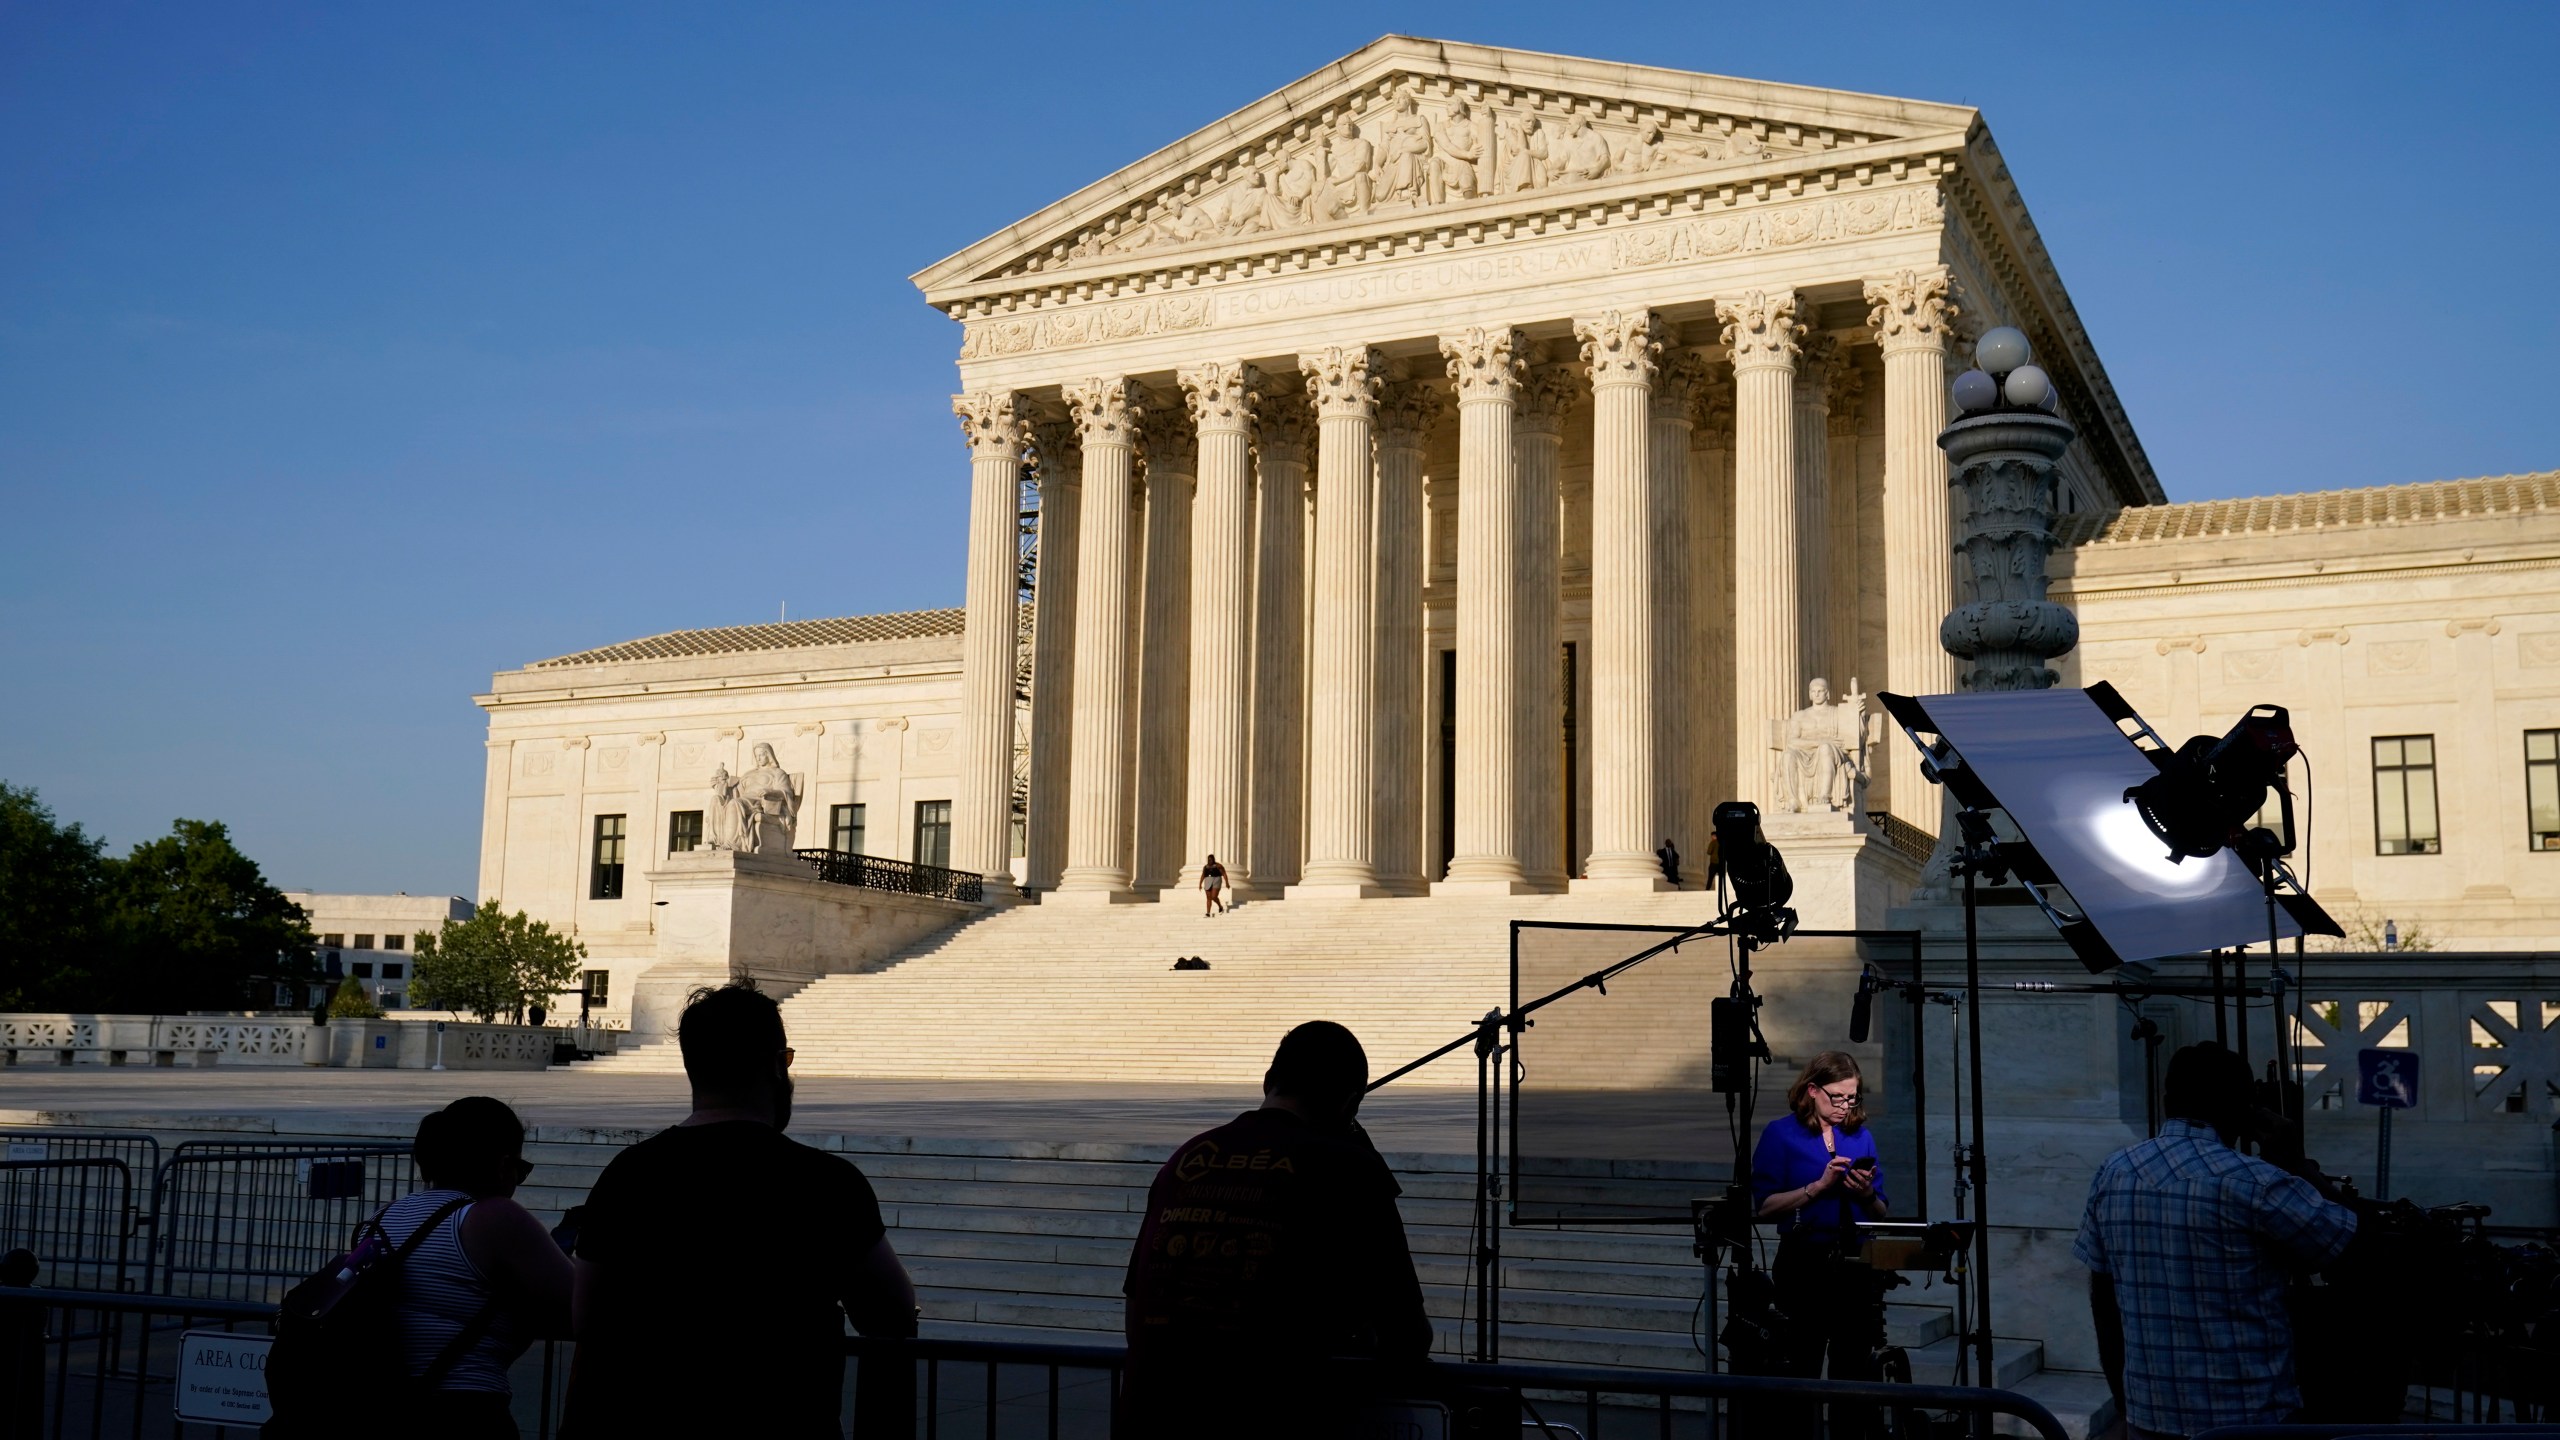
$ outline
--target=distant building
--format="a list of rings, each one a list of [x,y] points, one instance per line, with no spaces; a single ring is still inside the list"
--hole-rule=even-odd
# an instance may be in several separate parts
[[[386,1011],[407,1008],[416,933],[436,931],[446,919],[467,919],[474,910],[470,901],[454,896],[373,895],[286,891],[286,898],[306,910],[315,940],[315,958],[332,981],[348,978],[359,980]]]

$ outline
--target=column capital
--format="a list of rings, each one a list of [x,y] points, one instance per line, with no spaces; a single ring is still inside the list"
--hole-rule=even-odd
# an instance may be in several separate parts
[[[1722,338],[1729,350],[1736,372],[1760,368],[1792,369],[1807,327],[1796,319],[1798,299],[1793,290],[1766,291],[1750,290],[1716,304],[1716,315],[1723,324]]]
[[[1074,421],[1079,439],[1085,445],[1107,444],[1132,445],[1144,418],[1143,389],[1120,377],[1097,377],[1064,385],[1061,393]]]
[[[1459,403],[1516,400],[1526,374],[1531,342],[1517,329],[1504,326],[1469,326],[1455,333],[1439,337],[1438,345]]]
[[[1729,366],[1707,367],[1690,393],[1691,420],[1695,433],[1703,439],[1717,441],[1729,448],[1733,438],[1735,421],[1735,399],[1732,370]]]
[[[1580,345],[1581,358],[1595,386],[1618,384],[1649,385],[1653,381],[1669,331],[1660,317],[1648,309],[1612,310],[1574,321],[1573,333]]]
[[[951,403],[974,459],[1017,459],[1027,438],[1024,411],[1019,395],[1008,391],[985,391],[953,395]]]
[[[1566,415],[1581,390],[1581,379],[1573,362],[1558,360],[1532,364],[1527,367],[1515,414],[1515,432],[1560,437]]]
[[[1839,348],[1833,337],[1825,334],[1807,334],[1799,344],[1795,372],[1798,404],[1825,410],[1829,404],[1834,374],[1838,368]]]
[[[1078,427],[1071,412],[1063,406],[1051,404],[1030,407],[1025,424],[1034,454],[1033,479],[1045,497],[1053,493],[1052,486],[1069,491],[1081,482],[1081,448]]]
[[[1284,384],[1276,384],[1258,393],[1255,402],[1255,430],[1257,451],[1265,464],[1307,465],[1313,440],[1314,419],[1304,394]]]
[[[1844,355],[1831,367],[1827,403],[1830,432],[1835,435],[1855,432],[1859,426],[1865,378],[1859,368]]]
[[[1177,397],[1149,396],[1142,406],[1143,420],[1137,436],[1144,450],[1147,473],[1151,476],[1159,471],[1169,475],[1195,476],[1197,467],[1198,437],[1185,404]]]
[[[1953,299],[1956,291],[1950,274],[1944,265],[1902,270],[1865,281],[1862,296],[1870,305],[1869,324],[1882,348],[1889,352],[1918,348],[1947,350],[1955,318],[1962,312]]]
[[[1427,380],[1410,376],[1403,362],[1393,362],[1377,408],[1377,441],[1380,448],[1420,449],[1424,444],[1429,430],[1443,407],[1438,389]]]
[[[1176,376],[1196,428],[1203,433],[1250,433],[1261,374],[1255,366],[1238,362],[1209,362],[1179,368]]]
[[[1320,418],[1345,417],[1372,418],[1383,384],[1387,360],[1374,346],[1329,346],[1300,356],[1300,369],[1306,378],[1307,394]]]
[[[1706,371],[1705,363],[1694,351],[1673,351],[1662,359],[1649,402],[1650,417],[1655,420],[1689,422],[1696,393],[1703,387]]]

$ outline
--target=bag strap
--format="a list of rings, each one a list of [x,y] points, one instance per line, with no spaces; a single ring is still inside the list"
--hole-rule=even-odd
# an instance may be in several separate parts
[[[396,1247],[390,1258],[403,1260],[447,1219],[458,1211],[474,1202],[474,1197],[465,1194],[448,1201],[430,1214],[408,1237]]]

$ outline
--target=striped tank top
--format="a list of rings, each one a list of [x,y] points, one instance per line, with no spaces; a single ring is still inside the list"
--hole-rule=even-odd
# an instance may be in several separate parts
[[[492,1319],[446,1371],[437,1389],[512,1394],[506,1370],[531,1342],[525,1328],[507,1306],[496,1303],[492,1287],[463,1250],[459,1229],[473,1207],[466,1204],[449,1216],[409,1254],[401,1269],[400,1334],[405,1369],[413,1378],[423,1375],[473,1318],[487,1309]],[[380,1222],[391,1243],[399,1246],[435,1211],[464,1192],[430,1188],[393,1201]]]

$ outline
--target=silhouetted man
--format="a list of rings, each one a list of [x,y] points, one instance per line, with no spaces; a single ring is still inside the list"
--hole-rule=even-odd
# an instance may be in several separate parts
[[[2250,1077],[2246,1064],[2222,1045],[2204,1041],[2173,1055],[2164,1086],[2165,1121],[2159,1136],[2119,1150],[2096,1174],[2073,1253],[2091,1273],[2091,1299],[2102,1361],[2136,1437],[2184,1436],[2221,1426],[2282,1423],[2301,1406],[2287,1296],[2291,1275],[2328,1266],[2344,1252],[2357,1231],[2356,1215],[2325,1198],[2307,1181],[2232,1147],[2252,1126]]]
[[[1366,1055],[1350,1031],[1330,1021],[1301,1024],[1284,1038],[1265,1077],[1263,1106],[1183,1144],[1156,1176],[1126,1279],[1128,1358],[1122,1412],[1125,1440],[1198,1435],[1329,1434],[1349,1400],[1326,1383],[1323,1358],[1340,1354],[1419,1362],[1430,1350],[1431,1330],[1395,1200],[1401,1188],[1354,1118],[1369,1079]]]
[[[679,1040],[694,1109],[682,1123],[629,1147],[607,1166],[590,1193],[577,1242],[576,1324],[578,1339],[564,1433],[590,1440],[641,1434],[841,1437],[845,1320],[866,1337],[912,1338],[918,1316],[913,1286],[889,1242],[874,1191],[852,1162],[784,1137],[792,1104],[791,1052],[776,1002],[744,986],[698,992],[679,1020]],[[878,1414],[879,1389],[864,1387],[863,1432],[906,1433],[912,1426],[911,1399]]]

